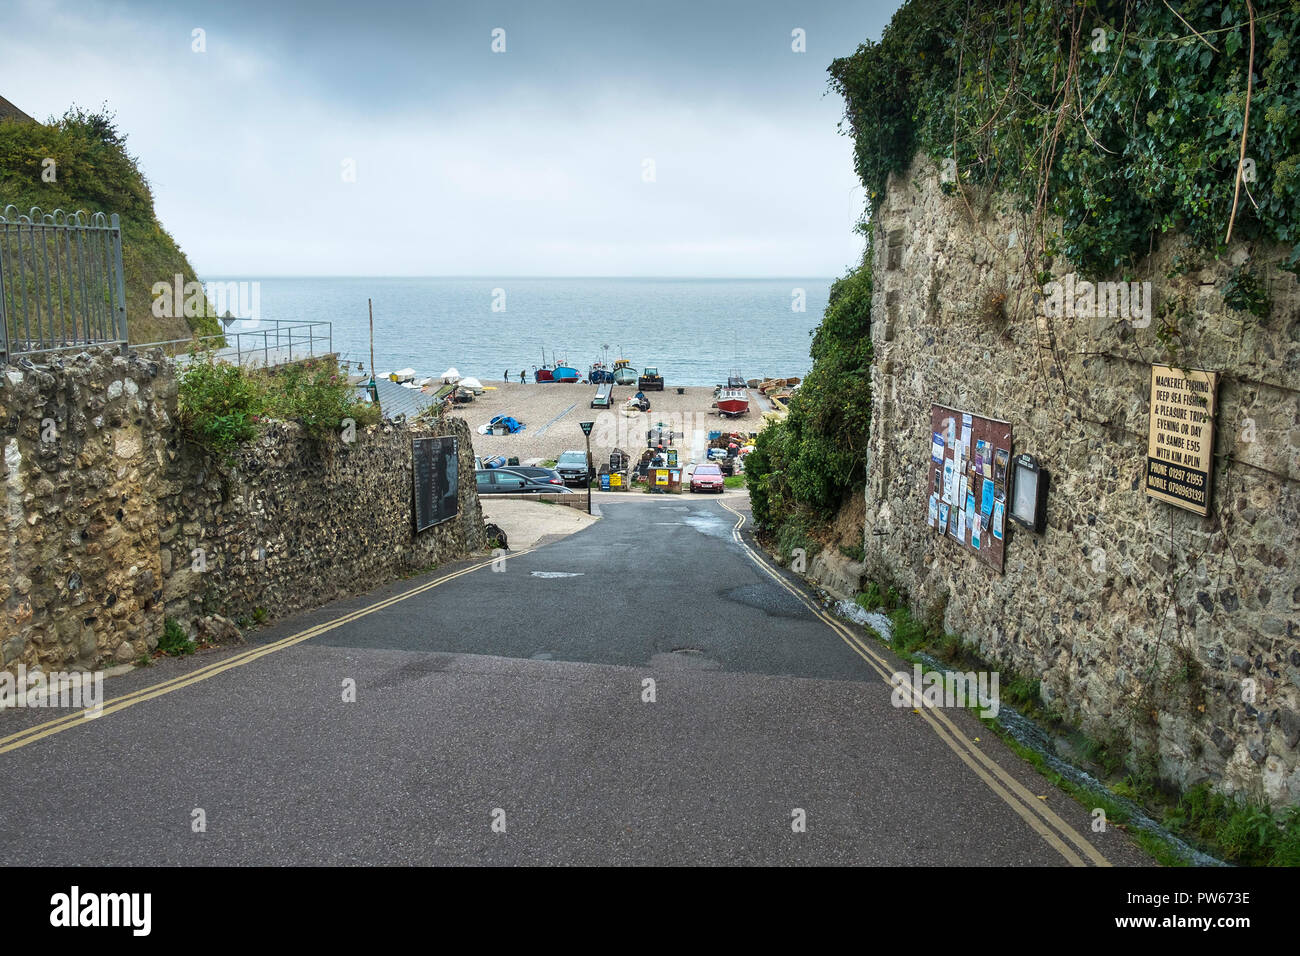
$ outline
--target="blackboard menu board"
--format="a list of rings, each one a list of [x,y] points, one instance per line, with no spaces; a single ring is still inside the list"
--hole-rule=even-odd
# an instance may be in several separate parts
[[[413,439],[413,478],[415,529],[417,533],[455,516],[458,512],[458,444],[455,436]]]
[[[1012,431],[1010,424],[935,404],[932,408],[931,431],[930,480],[927,484],[929,526],[937,533],[957,542],[981,561],[1001,573],[1004,562],[1004,537],[1008,512],[1007,494],[1011,461]]]

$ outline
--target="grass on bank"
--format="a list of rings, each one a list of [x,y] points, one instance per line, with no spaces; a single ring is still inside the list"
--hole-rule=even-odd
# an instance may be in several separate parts
[[[1092,772],[1116,794],[1133,801],[1183,840],[1230,863],[1251,866],[1300,866],[1300,806],[1277,812],[1258,802],[1238,800],[1202,784],[1179,793],[1148,769],[1131,769],[1127,763],[1127,749],[1121,740],[1099,741],[1085,735],[1042,701],[1040,680],[997,667],[1004,679],[998,699],[1065,739]],[[898,590],[872,582],[855,599],[862,608],[887,614],[892,624],[891,649],[910,663],[922,663],[918,652],[925,652],[949,665],[992,669],[962,637],[917,620],[906,607]],[[995,717],[979,719],[1053,784],[1089,808],[1103,808],[1108,824],[1125,826],[1131,818],[1127,810],[1106,793],[1079,786],[1053,770],[1041,754],[1017,741]],[[1131,832],[1136,842],[1163,865],[1186,865],[1172,844],[1155,834],[1137,828]]]
[[[171,284],[179,273],[184,283],[198,279],[190,262],[156,217],[152,192],[136,158],[126,150],[126,136],[117,127],[114,114],[103,109],[97,112],[75,107],[43,124],[0,120],[0,208],[12,202],[24,215],[33,205],[48,214],[54,210],[117,213],[121,221],[123,266],[129,339],[133,343],[186,338],[194,334],[219,334],[222,330],[217,318],[156,317],[152,311],[152,286],[161,280]]]

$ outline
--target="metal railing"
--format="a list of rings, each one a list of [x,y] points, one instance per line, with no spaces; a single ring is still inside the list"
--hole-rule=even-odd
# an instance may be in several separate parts
[[[126,344],[127,334],[121,229],[118,215],[66,213],[59,209],[47,214],[34,207],[25,215],[9,204],[0,215],[0,356],[10,357],[108,344]]]
[[[268,368],[333,353],[332,323],[326,321],[312,322],[294,322],[274,320],[259,320],[249,323],[252,328],[240,328],[241,320],[231,320],[223,333],[184,339],[140,344],[132,347],[139,350],[159,348],[174,356],[179,364],[188,364],[191,353],[211,354],[215,360],[250,368]]]

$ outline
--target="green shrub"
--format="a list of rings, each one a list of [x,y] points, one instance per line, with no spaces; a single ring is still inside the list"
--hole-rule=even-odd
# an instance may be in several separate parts
[[[192,361],[182,374],[179,383],[179,418],[182,429],[193,441],[218,453],[226,453],[256,437],[259,417],[263,411],[262,389],[240,367],[216,361],[211,353],[199,355],[191,353]]]
[[[771,528],[799,510],[816,520],[830,519],[848,495],[864,487],[865,459],[871,412],[870,379],[871,349],[869,333],[872,283],[868,264],[834,282],[821,325],[814,332],[810,353],[814,365],[790,401],[786,418],[763,427],[745,464],[752,512],[758,525]]]
[[[1026,209],[1059,215],[1063,229],[1043,243],[1089,271],[1108,272],[1144,256],[1162,233],[1182,229],[1201,250],[1218,251],[1235,203],[1234,239],[1268,238],[1293,245],[1292,266],[1300,253],[1300,138],[1300,43],[1295,42],[1295,0],[1258,0],[1254,5],[1254,77],[1249,125],[1249,152],[1257,178],[1238,198],[1234,193],[1245,107],[1250,18],[1244,4],[1144,0],[1069,4],[1056,0],[1002,0],[980,5],[962,0],[907,0],[880,36],[830,64],[831,86],[845,98],[845,121],[853,138],[856,168],[874,208],[891,173],[902,173],[922,150],[964,182],[1006,188]]]
[[[228,453],[256,437],[260,421],[270,418],[299,423],[306,435],[319,440],[338,434],[344,420],[351,417],[359,429],[382,419],[379,407],[358,400],[356,392],[334,362],[321,359],[290,364],[270,372],[254,372],[216,360],[212,353],[192,354],[192,362],[182,374],[179,384],[180,421],[190,439],[219,453]]]
[[[169,617],[165,619],[164,632],[158,643],[157,648],[160,652],[170,656],[184,656],[195,652],[196,646],[181,626],[175,619]]]
[[[909,654],[925,646],[927,642],[927,636],[924,626],[909,614],[905,608],[896,608],[889,616],[893,626],[893,630],[891,643],[894,649],[901,654]]]
[[[344,419],[350,417],[359,423],[358,413],[368,417],[373,414],[369,407],[357,401],[356,392],[334,361],[310,360],[286,365],[265,375],[263,382],[264,407],[267,417],[300,423],[305,434],[318,439],[336,433]]]

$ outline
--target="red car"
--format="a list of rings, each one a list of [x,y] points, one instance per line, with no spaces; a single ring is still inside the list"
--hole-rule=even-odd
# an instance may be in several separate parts
[[[690,492],[703,491],[715,491],[720,494],[724,491],[724,477],[719,466],[712,463],[702,463],[697,465],[691,476],[690,483]]]

